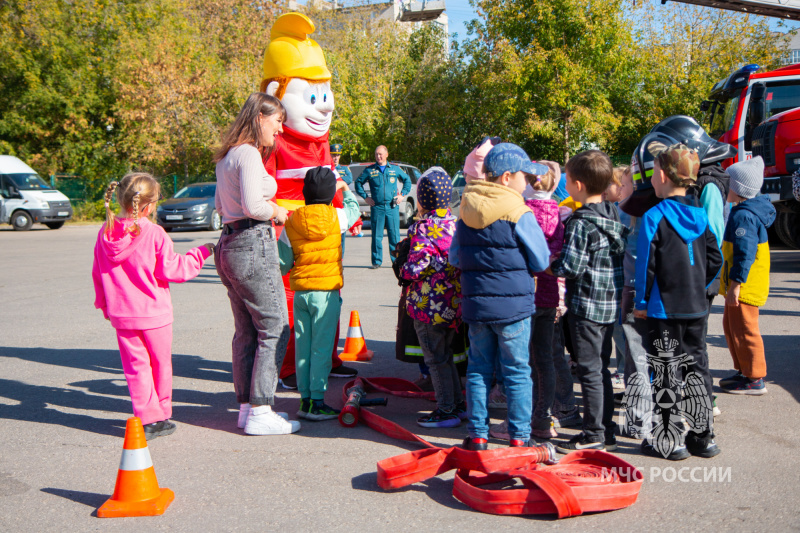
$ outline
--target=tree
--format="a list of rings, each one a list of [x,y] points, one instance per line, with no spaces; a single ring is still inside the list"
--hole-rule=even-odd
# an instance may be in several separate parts
[[[508,103],[516,127],[510,134],[522,144],[532,148],[537,157],[547,157],[565,161],[575,151],[594,145],[602,146],[608,143],[622,120],[612,106],[611,97],[622,73],[631,68],[630,39],[619,0],[480,0],[476,2],[485,20],[479,27],[479,38],[489,60],[500,63],[500,68],[492,68],[489,73],[499,86],[513,84],[514,101]]]

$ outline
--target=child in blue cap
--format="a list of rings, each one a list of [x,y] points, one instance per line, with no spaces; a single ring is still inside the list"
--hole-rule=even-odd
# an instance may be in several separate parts
[[[463,447],[472,450],[486,450],[489,433],[488,396],[496,366],[500,368],[507,395],[509,436],[511,447],[531,446],[532,385],[529,352],[531,317],[535,311],[534,299],[535,287],[533,274],[548,268],[550,252],[544,235],[522,195],[527,185],[527,178],[548,173],[548,167],[534,163],[520,147],[510,143],[501,143],[493,147],[484,160],[485,181],[472,181],[464,190],[457,229],[449,254],[451,264],[461,269],[462,319],[469,324],[470,353],[467,374],[468,434]]]

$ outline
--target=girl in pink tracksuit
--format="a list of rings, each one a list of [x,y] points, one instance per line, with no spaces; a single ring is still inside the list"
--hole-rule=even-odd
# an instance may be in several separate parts
[[[159,197],[159,185],[151,175],[144,173],[132,173],[109,185],[105,196],[106,222],[100,230],[94,252],[93,277],[96,296],[95,305],[116,329],[122,364],[132,401],[134,414],[142,420],[147,439],[170,434],[176,429],[171,420],[172,372],[171,355],[173,314],[169,288],[169,282],[183,282],[193,278],[199,273],[205,260],[213,253],[214,245],[208,244],[191,250],[184,256],[174,253],[172,241],[161,227],[150,222],[147,217],[154,211]],[[116,218],[109,206],[115,188],[122,217]]]

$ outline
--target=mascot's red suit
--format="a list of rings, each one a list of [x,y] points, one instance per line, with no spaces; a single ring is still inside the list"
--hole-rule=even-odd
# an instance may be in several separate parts
[[[286,109],[287,117],[283,125],[284,133],[278,139],[270,157],[263,162],[269,174],[275,177],[278,185],[275,202],[291,212],[304,205],[303,182],[307,170],[319,166],[327,166],[334,170],[329,149],[329,132],[334,104],[330,83],[331,78],[321,47],[308,35],[314,32],[315,26],[309,18],[299,13],[289,13],[278,17],[271,30],[270,42],[265,53],[261,91],[279,98]],[[290,322],[292,332],[280,376],[281,380],[295,373],[295,344],[293,324],[293,293],[289,287],[289,274],[284,278]],[[337,354],[339,331],[337,324],[336,339],[332,356],[334,369],[343,366]],[[337,207],[343,207],[341,192],[337,192],[333,204]]]

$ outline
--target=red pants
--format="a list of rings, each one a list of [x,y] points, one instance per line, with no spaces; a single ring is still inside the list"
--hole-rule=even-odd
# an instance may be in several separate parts
[[[734,368],[750,379],[758,379],[766,376],[767,370],[764,347],[758,324],[759,311],[758,307],[746,304],[740,302],[739,306],[725,306],[723,316],[724,333],[733,361]]]
[[[122,364],[133,406],[134,415],[140,418],[144,425],[168,419],[172,416],[172,364],[171,360],[172,324],[160,328],[145,330],[135,330],[117,329],[117,335]]]

